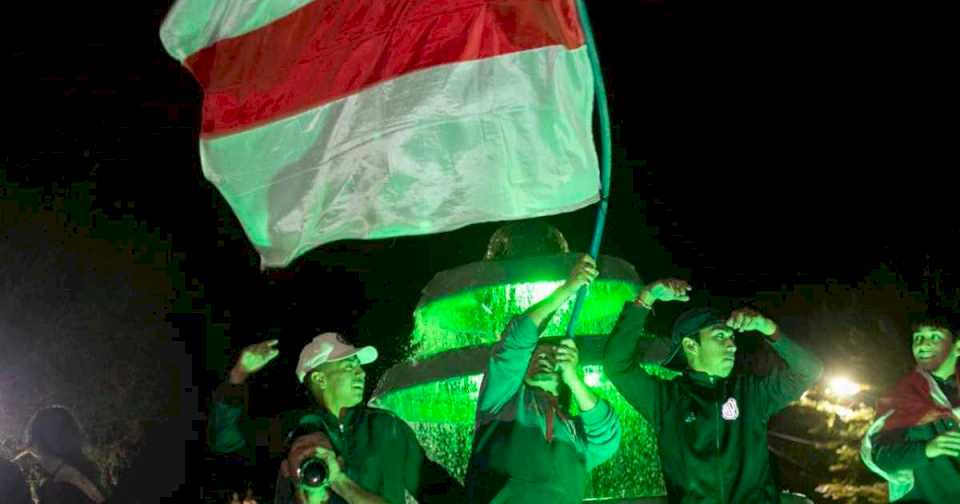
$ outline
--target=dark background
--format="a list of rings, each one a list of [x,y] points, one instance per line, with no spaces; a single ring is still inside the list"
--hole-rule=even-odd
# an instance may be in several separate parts
[[[225,202],[202,175],[196,149],[201,95],[191,76],[161,49],[157,31],[171,2],[20,3],[6,8],[5,136],[0,176],[0,286],[0,337],[8,350],[0,359],[0,436],[16,439],[33,408],[57,402],[77,408],[103,439],[128,428],[125,419],[151,418],[153,439],[185,439],[186,470],[178,470],[169,484],[192,488],[206,481],[200,462],[205,400],[245,344],[279,336],[284,354],[256,380],[274,392],[257,404],[267,411],[297,403],[293,370],[300,346],[320,330],[341,330],[359,344],[377,344],[382,357],[369,374],[369,382],[402,357],[420,290],[436,272],[480,259],[496,223],[476,225],[441,235],[331,244],[312,251],[285,270],[261,272],[257,256]],[[956,94],[937,13],[895,7],[839,10],[825,3],[768,7],[736,3],[709,6],[669,1],[588,2],[607,83],[615,141],[611,204],[602,252],[632,261],[646,282],[665,275],[682,276],[704,292],[741,299],[792,293],[827,283],[853,289],[871,275],[919,304],[949,305],[954,294],[954,245],[959,234],[952,172],[956,166]],[[585,250],[592,232],[594,208],[546,219],[565,233],[572,249]],[[873,378],[887,384],[911,364],[906,344],[892,342],[873,349],[885,363]],[[828,353],[828,336],[801,333],[797,337]],[[869,308],[880,314],[890,307],[878,302]],[[820,294],[805,295],[812,307]]]

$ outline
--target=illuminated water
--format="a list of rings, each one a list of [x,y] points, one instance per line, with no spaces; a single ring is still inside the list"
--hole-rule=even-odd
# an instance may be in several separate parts
[[[562,281],[543,281],[471,289],[439,299],[418,308],[414,313],[415,325],[411,340],[411,360],[422,360],[442,352],[477,345],[488,345],[497,341],[502,330],[514,316],[552,292]],[[375,404],[392,410],[412,426],[430,457],[449,468],[456,477],[463,480],[470,453],[478,393],[482,375],[473,375],[442,379],[387,393],[377,398]],[[592,472],[587,496],[595,498],[640,497],[665,494],[665,490],[658,462],[656,440],[650,427],[623,399],[604,375],[600,365],[585,365],[583,369],[585,381],[599,396],[609,400],[621,420],[623,435],[620,449],[615,456]],[[598,279],[591,287],[575,332],[579,335],[602,335],[611,332],[625,301],[634,299],[640,284],[631,281]],[[570,301],[559,310],[542,335],[549,336],[565,334],[572,305]],[[657,373],[670,373],[656,368]]]
[[[563,282],[557,281],[545,281],[503,286],[495,286],[473,289],[440,299],[417,309],[414,314],[414,330],[411,336],[412,358],[425,358],[440,352],[474,345],[494,343],[511,319],[532,304],[542,299]],[[639,287],[635,282],[599,279],[591,285],[575,330],[575,334],[608,334],[612,329],[625,301],[635,298]],[[565,334],[572,306],[572,301],[561,307],[546,329],[544,336],[552,336]]]
[[[411,424],[431,458],[445,465],[459,479],[463,479],[469,457],[476,409],[476,401],[481,375],[448,379],[425,384],[392,393],[381,398],[378,404],[395,412]],[[620,418],[623,430],[621,448],[613,458],[593,471],[588,497],[623,497],[661,495],[665,493],[657,456],[656,440],[650,427],[622,398],[602,373],[600,366],[585,366],[585,381],[597,381],[595,393],[609,401]]]

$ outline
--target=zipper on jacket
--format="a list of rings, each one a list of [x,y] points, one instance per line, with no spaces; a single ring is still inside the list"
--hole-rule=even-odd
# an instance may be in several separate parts
[[[351,450],[350,443],[345,432],[345,428],[344,424],[338,421],[338,424],[341,435],[340,438],[342,450],[345,452],[340,455],[343,457],[345,464],[349,464],[348,460],[352,458],[350,453],[346,453]],[[340,467],[342,472],[350,477],[354,477],[354,475],[347,469],[349,468],[344,465]]]

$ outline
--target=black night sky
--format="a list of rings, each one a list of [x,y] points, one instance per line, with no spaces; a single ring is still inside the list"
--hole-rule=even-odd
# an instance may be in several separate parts
[[[256,380],[279,394],[260,405],[268,411],[295,403],[293,368],[300,346],[321,330],[341,330],[359,344],[377,344],[383,356],[370,373],[370,382],[401,357],[420,290],[436,272],[481,259],[496,223],[476,225],[443,235],[334,243],[312,251],[285,270],[260,272],[258,257],[223,199],[201,173],[197,145],[201,95],[190,74],[162,50],[157,32],[171,1],[157,2],[18,3],[5,7],[10,36],[5,46],[5,139],[0,170],[0,319],[0,439],[19,438],[31,409],[55,402],[78,408],[102,430],[127,428],[109,415],[111,385],[133,404],[125,415],[149,415],[156,437],[186,445],[165,459],[180,465],[168,485],[181,486],[178,503],[192,501],[196,487],[209,484],[203,468],[203,413],[209,395],[244,345],[277,336],[285,354]],[[854,287],[883,268],[897,288],[923,303],[955,309],[954,244],[960,236],[956,207],[955,88],[939,32],[898,13],[839,13],[824,4],[777,12],[731,5],[706,9],[687,2],[590,2],[590,9],[611,102],[615,149],[610,212],[602,252],[631,261],[645,281],[668,275],[689,279],[695,288],[738,299],[829,284]],[[592,232],[594,208],[546,219],[565,234],[572,249],[585,250]],[[873,349],[885,365],[875,379],[886,385],[910,364],[906,341]],[[832,352],[828,336],[802,333],[797,337],[822,352]]]

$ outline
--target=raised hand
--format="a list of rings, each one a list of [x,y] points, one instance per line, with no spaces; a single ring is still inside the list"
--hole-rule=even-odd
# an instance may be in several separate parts
[[[575,343],[572,339],[565,339],[560,342],[555,351],[555,361],[562,380],[569,385],[571,382],[579,379],[577,368],[579,361],[579,353]]]
[[[279,350],[275,348],[279,340],[273,339],[250,345],[244,348],[242,352],[230,374],[230,379],[231,383],[241,383],[251,374],[255,373],[263,368],[279,354]]]
[[[583,286],[588,285],[597,277],[598,273],[594,259],[588,255],[584,255],[575,265],[571,271],[565,284],[565,287],[575,290]]]
[[[956,431],[950,431],[941,434],[926,444],[925,451],[927,458],[933,458],[941,456],[960,457],[960,432]]]
[[[693,288],[685,281],[671,278],[658,280],[646,286],[637,297],[636,302],[640,303],[648,307],[652,307],[653,303],[657,301],[675,301],[684,302],[689,301],[689,293]]]
[[[777,328],[775,323],[752,309],[746,308],[742,308],[733,311],[726,322],[726,325],[735,331],[739,332],[756,331],[768,336],[773,335]]]

